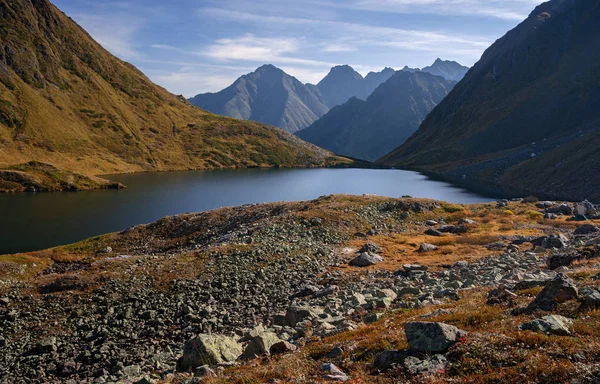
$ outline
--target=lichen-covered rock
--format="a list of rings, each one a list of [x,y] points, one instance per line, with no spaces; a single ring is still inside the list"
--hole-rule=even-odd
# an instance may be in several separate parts
[[[243,347],[235,339],[223,335],[207,334],[201,334],[187,342],[184,347],[183,355],[179,360],[177,364],[180,371],[185,371],[205,365],[211,366],[228,362],[236,361],[243,354]]]

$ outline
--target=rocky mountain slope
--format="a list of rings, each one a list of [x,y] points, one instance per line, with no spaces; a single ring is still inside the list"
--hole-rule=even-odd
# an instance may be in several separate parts
[[[307,128],[297,133],[300,138],[342,155],[373,161],[388,153],[409,138],[418,128],[427,115],[450,91],[456,83],[425,72],[412,73],[400,71],[378,87],[365,101],[354,98],[342,105],[334,108],[323,117]]]
[[[396,72],[390,68],[386,68],[379,73],[370,72],[365,78],[351,67],[347,65],[333,67],[328,75],[316,85],[326,101],[327,105],[331,108],[344,103],[354,97],[364,100],[381,84],[386,81]]]
[[[596,154],[600,148],[600,52],[596,48],[600,43],[600,4],[597,0],[552,0],[537,7],[526,20],[493,44],[450,94],[426,119],[417,133],[402,146],[381,160],[384,164],[436,173],[452,179],[487,183],[493,186],[499,186],[508,192],[529,193],[573,199],[585,197],[600,200],[600,183],[595,174],[600,160]]]
[[[173,95],[154,84],[133,66],[114,57],[93,40],[87,33],[48,1],[0,0],[1,25],[0,30],[0,158],[0,170],[15,164],[36,161],[50,164],[61,169],[91,175],[139,171],[257,166],[293,166],[322,165],[334,160],[329,153],[306,143],[283,131],[255,123],[245,122],[213,115],[192,106],[184,99]]]
[[[239,119],[256,121],[278,127],[293,133],[307,126],[325,114],[329,109],[319,91],[314,87],[306,86],[280,69],[270,65],[264,65],[252,73],[243,76],[237,80],[232,85],[217,93],[210,93],[198,95],[188,100],[194,105],[215,113]]]
[[[469,68],[462,65],[454,61],[445,61],[438,58],[432,65],[422,68],[421,71],[425,72],[430,73],[437,76],[441,76],[448,80],[455,81],[457,82],[463,79],[467,72],[468,72]],[[412,69],[408,68],[409,71],[413,71]]]
[[[533,382],[590,383],[599,378],[600,307],[600,228],[599,207],[588,203],[567,204],[526,200],[463,206],[428,200],[341,196],[325,196],[314,201],[246,206],[172,217],[64,247],[22,255],[0,256],[0,383],[114,382],[137,383],[248,383],[305,381],[310,382],[345,381],[358,383]],[[590,220],[578,223],[584,213]]]

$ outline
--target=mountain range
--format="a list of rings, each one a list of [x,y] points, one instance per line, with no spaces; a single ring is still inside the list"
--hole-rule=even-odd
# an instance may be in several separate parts
[[[600,22],[600,0],[552,0],[537,7],[528,18],[487,49],[481,59],[455,88],[429,115],[415,134],[404,144],[379,161],[383,164],[434,173],[453,180],[481,183],[519,194],[528,192],[547,196],[574,199],[600,199],[600,179],[597,174],[600,167]]]
[[[317,85],[304,84],[272,65],[264,65],[252,73],[242,76],[230,86],[219,92],[200,94],[189,99],[190,103],[211,112],[245,120],[252,120],[278,127],[293,133],[306,128],[327,113],[329,109],[342,104],[354,97],[365,101],[378,86],[394,75],[394,69],[386,68],[379,72],[370,72],[364,77],[348,65],[335,66]],[[443,76],[450,80],[460,79],[468,69],[455,62],[438,60],[422,70]]]
[[[416,72],[398,71],[392,77],[382,84],[364,101],[354,97],[342,105],[333,108],[323,117],[307,128],[297,133],[300,138],[341,155],[373,161],[388,153],[402,143],[416,131],[429,112],[447,95],[456,83],[426,72]]]
[[[263,125],[214,115],[194,107],[185,98],[173,95],[153,83],[135,67],[114,57],[97,43],[80,27],[47,0],[25,1],[0,0],[1,29],[0,34],[0,167],[33,161],[48,163],[63,169],[92,175],[152,170],[201,169],[220,167],[307,166],[337,162],[330,153],[307,143],[284,131]],[[322,114],[328,109],[321,105]]]

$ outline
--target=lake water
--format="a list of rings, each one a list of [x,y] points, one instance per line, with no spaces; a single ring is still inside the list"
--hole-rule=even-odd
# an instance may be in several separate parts
[[[437,199],[457,203],[476,203],[490,201],[494,199],[441,182],[432,180],[418,173],[398,170],[340,169],[247,169],[241,170],[147,173],[109,176],[111,180],[125,184],[128,188],[121,190],[82,192],[31,193],[0,195],[0,254],[32,251],[75,242],[97,235],[122,230],[130,226],[154,221],[165,216],[213,209],[221,207],[264,202],[307,200],[330,194],[373,194],[392,197],[410,196]]]

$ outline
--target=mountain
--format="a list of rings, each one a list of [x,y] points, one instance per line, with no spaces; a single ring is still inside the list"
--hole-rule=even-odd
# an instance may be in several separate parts
[[[296,79],[283,71],[271,65],[264,65],[252,73],[242,76],[230,86],[217,93],[210,93],[198,95],[188,100],[194,105],[214,113],[240,119],[257,121],[284,129],[289,132],[295,132],[307,126],[325,114],[329,109],[318,90],[315,86],[306,86]]]
[[[143,171],[256,166],[301,166],[322,164],[329,161],[329,154],[283,131],[255,123],[245,122],[213,115],[190,105],[184,98],[173,95],[153,83],[136,68],[114,57],[97,43],[80,27],[46,0],[0,0],[1,25],[0,30],[0,169],[10,170],[12,165],[34,161],[50,164],[60,169],[90,175]]]
[[[344,103],[352,97],[358,97],[362,98],[364,94],[364,80],[363,76],[348,65],[339,66],[333,67],[325,78],[320,81],[317,86],[327,104],[330,108]]]
[[[470,68],[463,66],[458,63],[454,61],[444,61],[438,58],[431,66],[426,67],[422,69],[423,72],[427,72],[435,75],[444,77],[446,79],[454,81],[459,81],[463,79]]]
[[[430,73],[434,75],[443,77],[448,80],[455,81],[460,81],[465,75],[468,72],[469,68],[462,65],[454,61],[444,61],[438,58],[431,66],[425,67],[423,69],[415,68],[411,68],[406,66],[401,70],[407,72],[425,72]]]
[[[370,72],[365,78],[351,67],[347,65],[333,67],[329,73],[323,80],[318,83],[317,87],[323,96],[327,104],[330,108],[344,103],[353,97],[364,100],[381,84],[390,78],[396,72],[390,68],[386,68],[380,72]]]
[[[384,155],[402,143],[416,131],[429,112],[447,95],[456,83],[425,72],[409,72],[399,71],[379,87],[364,101],[354,98],[342,105],[335,107],[328,113],[309,127],[297,133],[299,137],[336,153],[371,161]]]
[[[418,132],[403,145],[380,161],[385,164],[436,173],[449,178],[479,183],[483,182],[507,191],[534,193],[543,196],[576,199],[586,198],[600,200],[600,179],[596,176],[600,165],[600,53],[600,0],[553,0],[537,7],[527,19],[492,45],[443,102],[439,104],[423,123]]]

